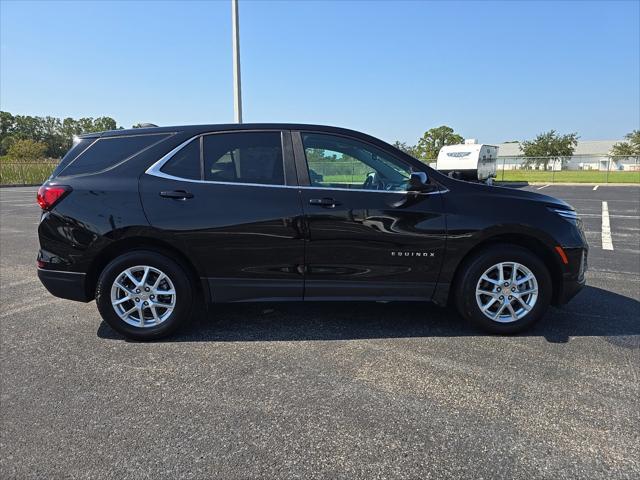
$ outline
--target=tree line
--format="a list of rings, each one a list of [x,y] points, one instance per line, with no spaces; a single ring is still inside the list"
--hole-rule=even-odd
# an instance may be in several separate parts
[[[60,158],[71,148],[74,136],[88,133],[118,129],[117,123],[113,118],[106,116],[94,118],[88,117],[77,119],[69,117],[63,119],[49,116],[42,117],[25,115],[13,115],[8,112],[0,111],[0,156],[8,156],[15,159],[25,159]]]
[[[525,160],[525,164],[542,165],[546,168],[549,161],[555,158],[567,157],[572,155],[577,144],[578,136],[576,132],[562,135],[553,130],[539,134],[535,139],[517,142],[524,157],[532,157]],[[444,125],[426,131],[416,144],[412,146],[403,142],[395,141],[394,146],[427,163],[436,160],[442,146],[460,144],[465,139],[448,126]]]
[[[554,130],[538,134],[533,140],[525,140],[518,142],[520,150],[525,158],[524,166],[542,166],[546,169],[550,161],[567,158],[572,156],[577,145],[579,137],[576,132],[565,134],[561,134]],[[410,145],[405,142],[396,141],[393,145],[397,148],[424,162],[430,162],[435,161],[441,148],[446,145],[453,145],[462,143],[465,139],[450,127],[445,125],[427,130],[415,145]],[[640,156],[640,130],[635,130],[625,136],[627,141],[615,143],[608,155],[613,156]]]

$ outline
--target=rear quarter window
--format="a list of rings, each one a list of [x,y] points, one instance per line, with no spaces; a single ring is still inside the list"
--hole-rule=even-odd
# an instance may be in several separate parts
[[[61,169],[53,175],[68,176],[95,173],[105,170],[122,162],[167,138],[170,134],[153,134],[151,135],[138,135],[98,138],[100,139],[85,139],[91,141],[95,140],[88,148],[86,147],[73,159],[66,166],[61,164],[63,164],[67,156],[63,160],[60,165],[56,170]],[[75,147],[67,155],[71,154]]]
[[[70,163],[88,147],[97,139],[93,137],[91,138],[86,138],[80,139],[74,143],[71,149],[66,153],[52,173],[52,177],[58,176]]]

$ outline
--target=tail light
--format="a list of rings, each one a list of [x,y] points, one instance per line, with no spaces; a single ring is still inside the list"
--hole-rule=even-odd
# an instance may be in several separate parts
[[[62,185],[42,185],[37,192],[37,201],[42,210],[50,210],[63,198],[73,190],[70,186]]]

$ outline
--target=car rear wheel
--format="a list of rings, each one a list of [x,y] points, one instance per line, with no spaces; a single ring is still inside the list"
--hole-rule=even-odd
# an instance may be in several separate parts
[[[170,258],[152,251],[138,250],[119,256],[107,265],[100,276],[96,290],[96,302],[101,316],[113,329],[127,337],[138,340],[150,340],[168,336],[189,321],[191,315],[192,297],[192,287],[188,276],[182,266]]]
[[[540,259],[527,249],[511,245],[496,245],[483,250],[475,257],[464,265],[456,290],[456,305],[461,315],[486,331],[494,333],[516,333],[529,327],[545,315],[549,305],[552,291],[551,278],[548,269]]]

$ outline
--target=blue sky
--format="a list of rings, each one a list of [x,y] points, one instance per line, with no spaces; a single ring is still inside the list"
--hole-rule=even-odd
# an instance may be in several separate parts
[[[398,139],[412,143],[427,129],[446,123],[465,136],[492,143],[531,138],[543,130],[577,131],[582,139],[615,139],[640,126],[640,2],[512,2],[258,1],[240,0],[240,19],[244,114],[245,122],[276,121],[323,123],[358,129],[390,141]],[[164,125],[191,123],[225,123],[233,121],[230,12],[230,1],[36,2],[0,0],[0,107],[12,113],[77,117],[109,115],[126,127],[142,120]]]

